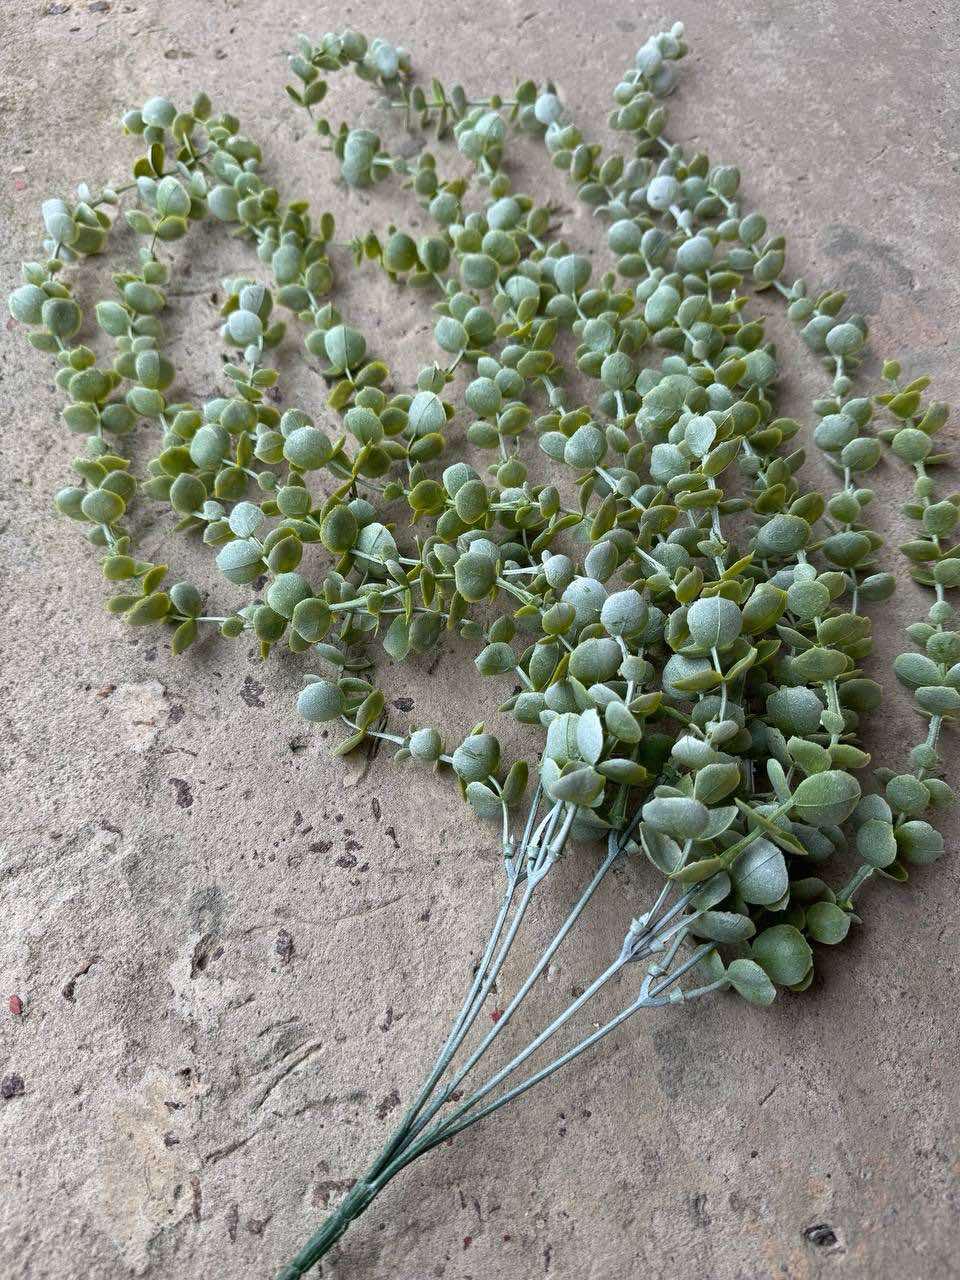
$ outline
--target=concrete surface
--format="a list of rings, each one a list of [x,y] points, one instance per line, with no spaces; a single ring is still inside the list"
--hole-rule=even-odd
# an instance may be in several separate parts
[[[3,597],[3,819],[0,1075],[16,1078],[1,1106],[0,1274],[10,1279],[269,1277],[364,1165],[422,1074],[471,964],[498,890],[492,845],[442,782],[376,762],[365,778],[329,758],[290,713],[298,662],[257,660],[223,641],[181,658],[104,616],[95,559],[49,508],[72,455],[47,361],[9,325],[0,338]],[[489,1280],[648,1277],[941,1280],[957,1275],[960,1217],[957,1081],[957,861],[953,855],[903,888],[873,887],[858,937],[822,963],[815,990],[763,1013],[727,1001],[635,1022],[561,1079],[412,1171],[352,1231],[326,1274],[339,1280]],[[269,168],[361,227],[389,221],[389,199],[344,198],[281,91],[292,34],[350,23],[410,44],[419,68],[489,90],[522,75],[549,76],[598,135],[612,85],[637,44],[665,20],[684,18],[692,41],[671,131],[743,166],[751,196],[791,236],[791,263],[819,282],[847,282],[874,325],[875,346],[935,375],[941,396],[957,398],[959,19],[948,3],[675,3],[666,13],[643,5],[502,3],[312,5],[295,1],[3,2],[0,8],[0,292],[14,285],[20,258],[36,253],[39,201],[85,178],[95,183],[123,173],[133,149],[114,129],[121,110],[159,91],[185,102],[203,86],[263,139]],[[210,394],[216,346],[209,292],[220,274],[253,261],[208,235],[173,306],[186,394]],[[639,866],[616,878],[551,977],[560,996],[606,956],[649,881]],[[350,304],[404,373],[415,370],[428,319],[415,300]],[[456,664],[445,651],[436,670],[406,668],[395,685],[423,721],[439,714],[466,728]],[[915,724],[885,669],[890,704],[874,737],[885,762],[914,739]],[[558,920],[584,862],[566,863],[508,979]],[[883,616],[880,659],[887,663],[919,599],[907,587]],[[895,534],[905,477],[886,470],[880,522]],[[145,546],[182,554],[144,517]],[[85,296],[106,273],[100,265],[83,269]],[[310,375],[285,384],[310,403]],[[365,91],[351,86],[337,103],[361,104]]]

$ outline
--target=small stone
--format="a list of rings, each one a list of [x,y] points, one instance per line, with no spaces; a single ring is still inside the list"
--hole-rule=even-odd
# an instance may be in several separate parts
[[[804,1240],[818,1248],[833,1248],[839,1244],[838,1238],[832,1227],[824,1222],[806,1227],[803,1232]]]

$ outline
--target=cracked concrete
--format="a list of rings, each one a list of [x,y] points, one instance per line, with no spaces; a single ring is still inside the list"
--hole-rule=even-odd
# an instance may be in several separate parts
[[[167,642],[129,632],[102,612],[99,569],[49,503],[73,456],[46,358],[31,352],[11,322],[0,337],[0,488],[4,598],[0,975],[13,1002],[0,1021],[0,1272],[11,1280],[268,1278],[350,1185],[411,1095],[457,1002],[497,896],[493,846],[441,780],[400,774],[381,756],[366,771],[332,760],[290,712],[298,662],[260,662],[223,641],[172,660]],[[598,1280],[630,1275],[736,1280],[945,1280],[956,1275],[960,1228],[957,1080],[957,820],[947,819],[949,858],[902,888],[875,886],[858,936],[822,963],[815,990],[762,1012],[724,1001],[633,1023],[555,1082],[408,1173],[349,1234],[323,1273],[338,1280],[513,1280],[519,1276]],[[581,120],[598,135],[612,85],[635,46],[667,17],[686,20],[693,46],[672,111],[672,134],[743,166],[749,196],[791,234],[790,264],[816,282],[847,283],[870,316],[876,350],[934,375],[942,398],[958,398],[960,86],[955,73],[960,23],[948,5],[677,1],[668,12],[598,0],[589,5],[370,3],[341,11],[287,0],[0,1],[0,292],[36,248],[39,201],[85,178],[95,184],[123,172],[133,149],[114,127],[122,110],[159,91],[183,101],[203,86],[263,139],[267,168],[357,229],[386,224],[395,209],[385,194],[345,197],[281,91],[292,35],[349,21],[410,45],[418,69],[481,88],[551,75]],[[248,253],[204,232],[172,308],[185,395],[210,395],[216,363],[215,316],[206,299],[223,273],[252,266]],[[549,976],[559,999],[603,959],[648,881],[639,865],[617,874]],[[419,298],[348,287],[350,310],[404,377],[416,369],[430,323]],[[399,717],[461,721],[464,693],[454,652],[390,677]],[[877,663],[890,697],[874,741],[885,763],[912,742],[915,725],[888,672],[919,597],[907,587],[883,614]],[[581,856],[565,864],[508,977],[543,943],[584,869]],[[896,539],[906,477],[886,469],[879,524]],[[361,86],[335,86],[333,115],[377,119]],[[144,546],[177,555],[176,543],[144,516]],[[311,377],[284,370],[284,387],[310,404]],[[110,269],[94,263],[81,271],[86,297]],[[575,214],[568,233],[590,243],[590,220]],[[809,368],[796,382],[797,404],[815,383]]]

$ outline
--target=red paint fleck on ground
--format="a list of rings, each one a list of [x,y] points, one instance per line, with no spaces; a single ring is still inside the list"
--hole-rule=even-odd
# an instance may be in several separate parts
[[[10,1013],[14,1016],[22,1016],[23,1010],[23,1003],[21,999],[18,995],[11,995],[8,1002]]]
[[[499,1021],[503,1014],[503,1010],[499,1009],[493,1009],[490,1014],[491,1019],[495,1024]]]

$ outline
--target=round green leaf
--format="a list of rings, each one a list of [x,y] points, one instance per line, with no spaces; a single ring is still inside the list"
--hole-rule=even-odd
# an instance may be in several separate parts
[[[841,825],[855,809],[861,795],[860,785],[852,775],[840,770],[827,770],[805,778],[797,787],[792,796],[792,809],[798,820],[818,828]]]
[[[500,746],[496,737],[487,733],[481,733],[468,736],[455,751],[452,758],[452,766],[457,775],[466,783],[473,781],[482,781],[496,772],[500,757]]]
[[[318,679],[307,685],[298,697],[297,706],[300,715],[308,721],[322,723],[336,718],[340,715],[343,705],[343,697],[338,686],[324,679]]]
[[[783,924],[766,929],[758,935],[751,945],[752,956],[772,981],[780,985],[792,986],[802,981],[807,975],[813,964],[812,951],[804,937],[794,926]]]
[[[776,998],[776,990],[766,972],[756,963],[748,959],[740,958],[733,960],[726,970],[726,975],[732,987],[749,1003],[760,1006],[769,1006]]]
[[[851,921],[849,915],[833,903],[821,901],[813,903],[806,909],[806,927],[811,937],[822,944],[834,945],[844,940],[849,930]]]
[[[709,814],[705,805],[690,797],[655,797],[644,804],[642,811],[643,820],[659,831],[663,832],[679,840],[694,839],[702,833],[708,825]]]
[[[730,874],[735,886],[746,903],[767,906],[781,900],[790,885],[784,856],[770,840],[760,837],[737,858],[730,869]]]

